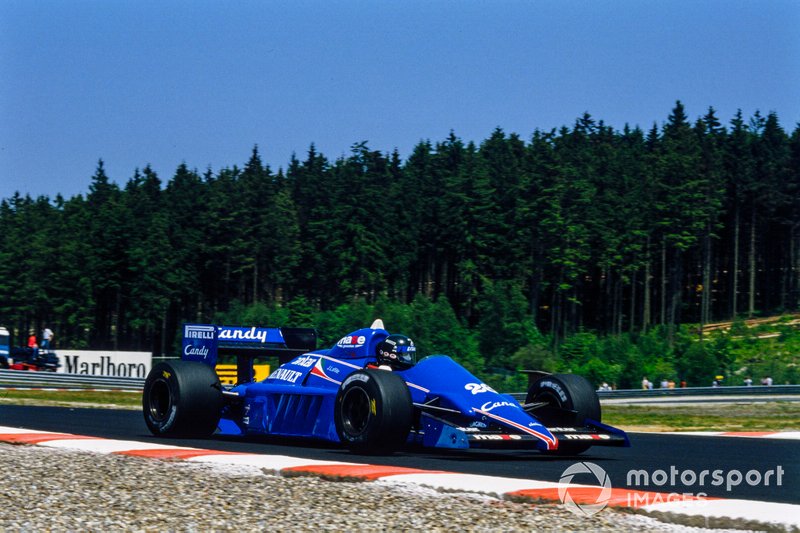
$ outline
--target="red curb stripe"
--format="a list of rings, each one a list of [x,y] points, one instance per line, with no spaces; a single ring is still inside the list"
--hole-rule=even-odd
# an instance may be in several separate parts
[[[183,460],[201,456],[214,455],[249,455],[245,453],[197,449],[183,449],[178,448],[174,449],[146,449],[111,452],[115,454],[160,459],[176,459]]]
[[[752,437],[759,437],[775,435],[780,432],[725,432],[720,435],[727,436],[731,436]]]
[[[687,496],[679,494],[644,491],[616,488],[612,488],[610,496],[606,504],[611,507],[624,507],[637,508],[656,503],[662,503],[670,501],[709,500],[719,498]],[[505,495],[513,497],[524,497],[539,500],[562,502],[557,486],[552,488],[528,489],[510,492]],[[567,492],[576,504],[593,504],[597,503],[603,487],[568,487]]]
[[[366,481],[373,480],[388,476],[404,474],[415,474],[446,473],[444,472],[402,467],[398,467],[379,465],[313,465],[309,466],[288,467],[281,470],[281,473],[302,473],[315,474],[330,477],[341,477],[354,478]]]
[[[47,442],[55,440],[63,440],[67,439],[71,440],[80,439],[86,440],[91,439],[101,440],[96,437],[59,433],[15,433],[13,434],[0,434],[0,442],[4,442],[14,444],[38,444],[43,442]]]

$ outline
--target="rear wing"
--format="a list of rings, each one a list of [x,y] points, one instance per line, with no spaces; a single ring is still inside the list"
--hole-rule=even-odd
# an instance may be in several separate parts
[[[232,355],[236,356],[237,374],[237,383],[250,382],[253,378],[253,360],[258,357],[277,356],[281,365],[296,357],[315,349],[317,342],[317,331],[311,328],[273,328],[230,326],[220,326],[205,324],[183,324],[182,360],[199,361],[214,368],[220,355]]]

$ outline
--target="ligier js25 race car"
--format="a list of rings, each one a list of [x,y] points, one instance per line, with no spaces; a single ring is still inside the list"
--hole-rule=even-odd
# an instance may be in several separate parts
[[[312,329],[239,327],[192,324],[183,325],[183,360],[157,363],[147,377],[143,393],[143,413],[147,426],[154,435],[172,436],[249,435],[268,435],[316,438],[343,444],[358,453],[389,453],[407,444],[438,448],[463,449],[479,447],[530,449],[559,454],[577,454],[594,445],[630,446],[625,432],[601,423],[601,409],[594,388],[581,376],[544,373],[530,385],[524,405],[509,395],[496,392],[446,355],[431,355],[417,362],[413,341],[401,335],[390,335],[378,319],[373,325],[344,336],[331,349],[315,350],[316,334]],[[222,386],[213,368],[219,355],[232,354],[237,357],[238,384],[229,389]],[[281,363],[264,381],[253,381],[253,358],[266,355],[278,356]]]

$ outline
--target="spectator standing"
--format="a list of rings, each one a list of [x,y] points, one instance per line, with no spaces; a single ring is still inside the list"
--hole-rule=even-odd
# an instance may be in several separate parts
[[[38,355],[38,345],[36,336],[34,330],[30,330],[28,339],[27,346],[30,351],[30,353],[34,356]]]
[[[53,331],[49,327],[45,327],[42,333],[42,344],[41,346],[43,350],[48,350],[52,348],[52,342],[54,335]]]
[[[752,379],[748,376],[744,381],[745,386],[752,386]]]

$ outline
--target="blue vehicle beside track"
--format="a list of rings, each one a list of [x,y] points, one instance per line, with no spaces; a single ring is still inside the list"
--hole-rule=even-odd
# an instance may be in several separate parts
[[[522,405],[509,395],[496,392],[448,356],[435,354],[416,361],[415,347],[408,337],[389,334],[379,319],[370,326],[344,336],[330,349],[316,350],[316,333],[313,329],[217,326],[205,324],[183,324],[183,360],[157,363],[147,377],[143,393],[143,412],[146,424],[154,435],[206,437],[216,433],[223,435],[268,435],[316,438],[343,444],[357,453],[390,453],[408,444],[451,449],[484,448],[530,449],[555,454],[576,455],[595,445],[630,446],[625,432],[601,423],[601,407],[593,386],[577,375],[538,373]],[[214,370],[219,355],[236,355],[238,384],[230,388],[222,386]],[[252,380],[254,357],[278,356],[281,365],[262,381]]]
[[[44,350],[25,347],[11,347],[10,342],[10,333],[6,327],[0,327],[0,370],[8,369],[13,370],[38,371],[44,371],[55,372],[61,365],[55,352],[48,350]]]
[[[4,327],[0,327],[0,369],[9,369],[10,345],[10,335],[8,330]]]

